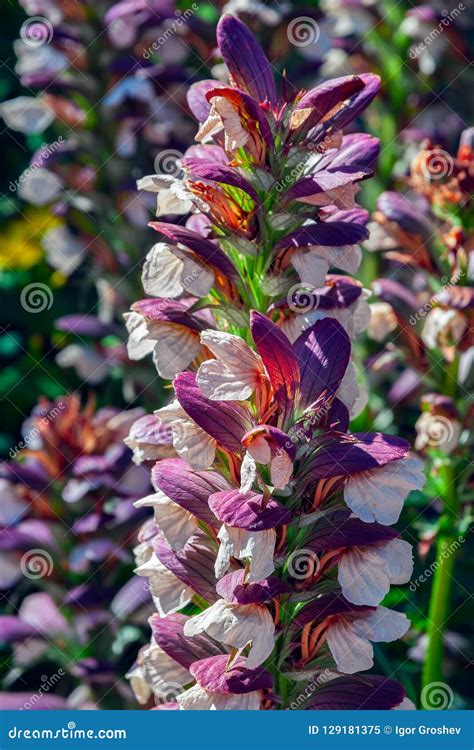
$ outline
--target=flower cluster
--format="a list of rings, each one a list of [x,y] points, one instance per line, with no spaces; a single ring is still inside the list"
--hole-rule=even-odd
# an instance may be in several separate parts
[[[87,379],[91,386],[104,381],[112,368],[124,368],[126,353],[110,351],[111,334],[118,345],[117,321],[138,293],[134,287],[132,270],[143,257],[147,243],[145,227],[150,215],[150,207],[136,189],[135,178],[148,172],[154,160],[157,169],[174,172],[176,160],[192,137],[192,122],[185,112],[184,84],[195,71],[187,67],[191,54],[186,35],[189,31],[189,15],[180,14],[172,2],[94,2],[90,0],[68,3],[51,0],[38,4],[24,0],[22,4],[28,15],[14,44],[17,61],[15,70],[27,93],[2,104],[0,110],[7,126],[38,143],[43,132],[47,140],[35,150],[28,168],[11,187],[13,199],[20,199],[19,205],[41,209],[40,240],[47,264],[53,269],[52,284],[63,284],[73,273],[80,277],[82,308],[71,312],[88,312],[91,319],[66,330],[74,343],[61,352],[58,361],[61,367],[73,367],[81,380]],[[152,55],[145,53],[156,39],[161,41]],[[133,386],[140,391],[140,373],[134,373]]]
[[[147,219],[146,210],[131,180],[131,159],[141,169],[164,147],[188,141],[190,123],[182,117],[179,93],[173,99],[164,93],[186,80],[185,63],[190,53],[179,34],[172,34],[160,48],[161,69],[157,70],[142,54],[148,39],[159,35],[174,16],[172,4],[150,3],[145,9],[142,3],[106,3],[99,6],[88,0],[71,5],[51,0],[40,5],[44,16],[38,16],[36,3],[22,2],[30,16],[22,26],[20,39],[15,42],[16,70],[24,87],[38,91],[38,96],[23,96],[2,104],[2,112],[8,127],[26,134],[40,134],[52,125],[58,139],[41,147],[33,157],[25,179],[20,180],[19,196],[32,205],[48,205],[64,222],[45,236],[44,245],[49,263],[66,275],[72,273],[87,255],[104,272],[124,271],[137,256],[137,233]],[[144,141],[150,151],[144,160],[139,147]],[[110,231],[112,216],[115,232]]]
[[[420,503],[425,508],[417,516],[421,539],[419,556],[424,557],[433,544],[435,548],[435,570],[424,643],[426,650],[423,662],[423,685],[427,686],[436,681],[442,673],[443,656],[448,635],[443,635],[443,625],[448,619],[455,553],[469,530],[472,475],[469,460],[472,443],[472,398],[474,341],[473,334],[474,286],[474,260],[472,194],[474,167],[472,144],[473,130],[469,129],[462,134],[457,155],[452,155],[430,143],[425,143],[414,158],[408,179],[409,194],[389,192],[380,196],[375,217],[378,223],[370,241],[374,249],[382,250],[390,265],[391,278],[378,279],[373,286],[378,301],[373,304],[369,333],[385,347],[372,358],[370,370],[380,379],[389,376],[389,405],[394,411],[400,403],[404,409],[420,401],[421,411],[417,411],[415,447],[426,460],[428,482]]]
[[[331,64],[341,66],[346,60],[345,52],[354,47],[354,42],[359,41],[360,51],[368,61],[377,63],[383,67],[386,61],[382,59],[382,51],[398,53],[412,67],[427,77],[444,74],[443,64],[455,66],[462,63],[462,56],[467,52],[462,32],[472,26],[472,19],[463,12],[467,9],[462,2],[449,4],[449,11],[437,0],[428,4],[404,5],[396,9],[383,9],[378,3],[361,0],[324,0],[322,4],[329,20],[334,24],[333,33],[346,43],[337,48],[333,49],[330,58]],[[399,24],[399,38],[394,40],[391,48],[382,44],[384,35],[395,23]],[[371,34],[376,36],[368,45],[365,38]]]
[[[92,385],[102,383],[114,369],[122,375],[126,397],[144,391],[149,372],[137,367],[126,369],[127,361],[116,322],[139,292],[134,286],[134,266],[142,261],[147,242],[145,228],[151,214],[152,198],[137,191],[134,179],[149,172],[151,164],[165,179],[180,173],[177,161],[193,137],[193,126],[185,99],[186,83],[195,79],[201,64],[196,62],[196,51],[204,62],[213,61],[214,23],[197,19],[197,3],[181,12],[173,2],[109,1],[98,4],[90,0],[67,4],[52,0],[38,4],[24,0],[22,4],[28,16],[13,47],[18,59],[15,71],[28,93],[1,104],[0,111],[8,127],[36,139],[44,132],[50,139],[37,148],[26,171],[9,187],[16,197],[42,211],[34,262],[43,249],[48,265],[55,269],[53,283],[62,283],[74,273],[86,276],[81,285],[88,315],[78,316],[57,326],[67,334],[59,339],[64,347],[57,359],[59,366],[74,369],[78,377]],[[253,23],[258,27],[270,24],[279,40],[285,39],[285,51],[294,50],[285,31],[293,10],[290,2],[282,10],[259,8]],[[17,246],[9,246],[4,251],[7,266],[10,256],[19,255]],[[305,75],[313,66],[305,65]]]
[[[61,684],[49,685],[40,696],[43,707],[64,707],[66,695],[70,706],[86,707],[97,703],[112,708],[128,696],[119,697],[115,687],[129,644],[124,636],[124,624],[133,613],[139,623],[150,595],[147,589],[128,578],[133,560],[129,551],[144,513],[134,508],[134,501],[150,488],[148,472],[132,463],[130,450],[123,445],[123,438],[140,413],[139,409],[123,412],[109,408],[96,411],[91,400],[83,410],[75,397],[65,397],[52,402],[42,402],[24,424],[24,438],[15,459],[2,465],[0,484],[2,508],[2,562],[0,586],[7,607],[0,619],[0,640],[12,652],[11,671],[4,680],[11,692],[0,695],[1,708],[21,707],[38,690],[38,670],[51,675],[54,665],[62,669]],[[128,641],[135,641],[141,632],[128,629]],[[112,657],[111,642],[119,656]],[[93,653],[88,649],[91,642],[95,644]]]
[[[390,397],[392,403],[423,395],[423,412],[417,423],[417,448],[435,447],[450,455],[458,445],[463,425],[468,426],[471,415],[462,394],[469,391],[472,376],[474,288],[472,224],[472,189],[474,182],[473,133],[471,128],[462,134],[457,154],[453,156],[430,143],[425,144],[414,158],[408,180],[411,194],[388,192],[380,196],[374,217],[378,223],[370,240],[371,249],[384,251],[384,256],[391,264],[391,278],[379,278],[373,286],[378,301],[371,305],[372,314],[368,332],[376,341],[386,341],[386,352],[375,360],[374,369],[387,369],[389,362],[396,368],[402,362],[407,364],[392,386]]]
[[[278,95],[269,62],[247,28],[232,16],[223,16],[217,28],[218,45],[229,72],[229,83],[201,82],[190,88],[188,102],[199,123],[198,144],[188,149],[182,161],[183,179],[143,178],[140,187],[157,193],[157,212],[185,216],[185,224],[155,222],[151,225],[165,238],[152,248],[142,270],[147,298],[134,304],[127,317],[130,356],[138,358],[152,352],[160,376],[173,379],[174,401],[133,425],[127,440],[138,462],[154,462],[151,473],[154,492],[136,504],[153,508],[154,515],[141,530],[136,573],[148,579],[157,614],[151,617],[152,642],[141,650],[129,677],[139,701],[146,704],[152,695],[160,709],[179,709],[391,708],[406,704],[403,688],[394,680],[372,675],[356,676],[374,666],[372,642],[388,642],[402,637],[410,625],[404,614],[380,606],[391,585],[409,581],[412,565],[411,548],[393,528],[408,492],[424,484],[421,461],[411,457],[406,440],[378,433],[349,433],[349,420],[362,399],[351,362],[351,340],[368,322],[365,294],[357,280],[334,272],[356,273],[360,259],[359,242],[367,237],[367,213],[354,202],[359,181],[369,177],[379,149],[376,139],[362,134],[344,135],[343,130],[372,101],[380,83],[374,75],[350,76],[325,83],[310,91]]]
[[[322,0],[321,6],[336,43],[331,45],[323,69],[326,76],[356,74],[368,70],[379,74],[386,83],[375,107],[368,112],[365,119],[370,132],[380,136],[382,156],[378,164],[375,180],[380,190],[391,188],[395,173],[402,174],[408,153],[413,151],[423,138],[430,138],[445,145],[451,142],[453,135],[460,133],[464,123],[470,121],[470,113],[463,96],[464,84],[460,78],[469,57],[466,35],[472,33],[473,19],[467,10],[467,4],[455,0],[447,4],[439,0],[433,0],[429,3],[403,3],[387,6],[373,0]],[[372,198],[374,203],[379,191],[372,189]],[[443,92],[442,98],[435,93]]]

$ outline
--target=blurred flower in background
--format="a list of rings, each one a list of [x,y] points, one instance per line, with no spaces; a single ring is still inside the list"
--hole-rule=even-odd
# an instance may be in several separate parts
[[[0,497],[3,510],[1,539],[2,555],[1,585],[4,613],[0,617],[0,641],[2,645],[2,678],[9,695],[0,695],[0,708],[11,707],[16,696],[19,705],[33,701],[38,689],[38,676],[60,674],[61,678],[44,690],[43,703],[69,701],[68,706],[110,708],[125,706],[130,697],[121,680],[129,649],[140,639],[142,624],[147,622],[149,591],[142,585],[130,585],[131,553],[143,511],[134,509],[133,502],[150,488],[147,472],[131,462],[131,451],[122,443],[131,424],[141,414],[139,409],[123,412],[113,408],[96,410],[92,399],[82,409],[77,397],[65,396],[53,402],[41,401],[24,425],[22,441],[10,451],[11,459],[0,467]]]
[[[388,394],[387,404],[407,435],[415,435],[415,446],[426,463],[427,485],[406,519],[419,534],[418,548],[421,566],[429,551],[434,559],[428,578],[433,577],[427,621],[419,623],[418,628],[425,636],[426,651],[423,661],[422,685],[426,686],[442,678],[445,651],[444,630],[450,608],[454,607],[461,629],[461,642],[470,614],[462,593],[466,572],[459,562],[466,553],[464,547],[472,519],[472,484],[474,478],[469,460],[472,450],[474,350],[473,326],[474,296],[474,261],[472,192],[474,172],[473,131],[471,127],[462,133],[457,151],[453,154],[428,141],[424,141],[412,162],[403,193],[392,191],[380,195],[374,217],[377,222],[368,244],[371,250],[382,252],[386,262],[382,268],[384,275],[373,283],[373,289],[377,302],[373,303],[369,335],[385,347],[369,360],[373,386]],[[456,657],[461,665],[469,662],[469,649],[458,647]]]

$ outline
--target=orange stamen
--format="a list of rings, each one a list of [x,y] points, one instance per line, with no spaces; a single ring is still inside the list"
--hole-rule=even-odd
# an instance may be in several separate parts
[[[309,639],[311,628],[312,623],[307,623],[303,628],[301,636],[301,664],[303,664],[308,660],[309,656]]]
[[[327,623],[324,621],[314,629],[309,640],[309,654],[308,659],[312,659],[315,656],[325,639],[325,634],[320,638],[327,626]]]
[[[281,528],[281,536],[275,549],[276,553],[280,552],[284,545],[286,541],[287,535],[287,525],[283,525]]]
[[[280,621],[281,607],[278,599],[274,599],[273,602],[274,600],[275,611],[273,620],[275,627]]]

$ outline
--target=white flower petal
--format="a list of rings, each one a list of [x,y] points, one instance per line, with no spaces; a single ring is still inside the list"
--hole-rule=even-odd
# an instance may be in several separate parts
[[[141,565],[135,569],[135,574],[149,578],[150,589],[156,609],[161,617],[178,611],[189,603],[194,595],[194,591],[185,585],[170,571],[161,563],[154,553],[153,553],[149,559]]]
[[[440,307],[436,307],[430,311],[426,317],[424,326],[421,335],[422,340],[429,349],[433,349],[445,345],[448,340],[457,343],[464,333],[466,326],[466,322],[460,313],[455,310],[446,310]]]
[[[191,678],[189,671],[184,668],[162,650],[156,643],[152,642],[150,645],[141,650],[139,657],[142,669],[143,676],[153,693],[157,698],[170,700],[174,699],[179,688],[190,682]]]
[[[181,280],[184,290],[190,294],[198,297],[202,297],[206,296],[214,285],[215,278],[214,273],[209,266],[199,260],[197,256],[193,253],[183,251],[179,248],[176,248],[175,253],[180,259],[183,265]]]
[[[324,286],[325,278],[329,270],[329,262],[324,258],[320,257],[316,251],[312,251],[306,252],[298,248],[291,257],[291,263],[296,270],[302,282],[313,288],[320,288]]]
[[[128,355],[131,360],[139,360],[153,351],[155,342],[149,338],[148,327],[143,316],[135,312],[128,312],[123,315],[129,336],[127,344],[127,351]]]
[[[328,263],[330,268],[337,268],[346,272],[352,275],[356,273],[360,265],[362,258],[362,253],[359,245],[350,245],[346,246],[321,246],[313,247],[312,250],[319,258],[323,259]]]
[[[133,455],[132,459],[135,464],[139,465],[147,461],[155,460],[166,458],[175,457],[176,451],[172,445],[162,445],[148,444],[143,441],[135,439],[133,435],[129,435],[123,439],[124,444],[133,451]]]
[[[360,187],[358,184],[354,183],[340,186],[305,198],[296,199],[302,202],[317,206],[335,205],[342,210],[351,210],[355,205],[355,197]]]
[[[173,379],[177,373],[186,370],[188,366],[199,354],[201,347],[197,333],[181,325],[153,321],[153,326],[148,325],[148,333],[156,341],[153,351],[153,360],[159,375],[165,379]]]
[[[219,694],[208,691],[197,684],[177,697],[177,701],[181,710],[260,710],[261,695],[259,691],[252,691],[248,693],[240,694]]]
[[[349,337],[353,339],[355,338],[354,323],[354,318],[352,306],[348,308],[335,309],[327,311],[322,311],[317,315],[316,319],[320,320],[328,317],[337,320],[343,327],[349,336]]]
[[[231,604],[222,599],[217,602],[200,614],[190,618],[184,625],[184,634],[191,637],[204,632],[219,642],[238,649],[242,649],[251,641],[251,647],[245,664],[251,669],[262,664],[271,653],[274,646],[274,623],[269,611],[264,605],[252,604],[245,605]]]
[[[213,136],[221,131],[223,127],[222,121],[220,115],[216,112],[215,107],[211,106],[211,110],[208,117],[201,125],[195,137],[196,142],[205,142],[211,140]]]
[[[203,123],[196,136],[196,140],[203,141],[218,132],[224,127],[225,139],[225,151],[233,151],[246,144],[249,138],[249,133],[242,125],[238,111],[226,98],[217,96],[212,98],[211,108],[209,116],[205,123]]]
[[[144,679],[142,667],[137,664],[124,676],[130,681],[130,685],[137,701],[141,705],[145,705],[151,696],[151,690],[146,680]]]
[[[69,275],[78,267],[82,260],[86,249],[84,243],[77,236],[73,235],[65,225],[61,225],[50,230],[44,234],[41,243],[45,251],[48,263],[65,275]]]
[[[260,357],[254,352],[250,348],[243,339],[235,335],[217,331],[208,330],[201,333],[201,343],[211,350],[217,358],[216,360],[209,360],[202,364],[197,375],[197,381],[203,392],[208,398],[219,400],[244,400],[250,397],[258,384],[260,376],[265,372]]]
[[[354,405],[359,394],[359,387],[357,381],[357,374],[353,362],[349,361],[348,365],[342,378],[336,395],[347,407],[350,410]]]
[[[370,319],[368,329],[368,334],[370,338],[378,342],[384,341],[390,333],[394,331],[397,327],[397,320],[391,305],[386,302],[380,301],[370,304]]]
[[[209,468],[212,464],[214,460],[216,447],[216,441],[197,425],[189,419],[177,420],[172,423],[173,445],[179,456],[184,459],[195,469],[202,469]]]
[[[384,566],[384,562],[371,547],[355,547],[345,552],[340,561],[338,571],[338,581],[341,586],[344,597],[354,604],[376,606],[385,596],[388,592],[390,587],[390,580]]]
[[[18,557],[16,552],[8,553],[10,552],[2,552],[2,564],[0,572],[0,584],[2,589],[7,589],[11,587],[23,576],[19,565]]]
[[[248,582],[253,582],[261,580],[270,575],[274,570],[274,552],[276,540],[276,533],[274,529],[257,532],[253,532],[224,525],[219,530],[218,537],[221,542],[215,565],[216,578],[222,577],[230,565],[230,556],[242,560],[250,559]]]
[[[101,382],[107,377],[111,365],[103,355],[85,346],[74,344],[70,344],[58,353],[56,357],[56,361],[60,367],[74,367],[77,373],[82,380],[90,384],[96,384]]]
[[[410,579],[413,568],[412,550],[411,545],[399,538],[392,541],[368,546],[355,547],[346,551],[340,561],[338,571],[338,579],[345,597],[354,604],[375,606],[379,604],[388,592],[391,584],[400,584],[405,583]]]
[[[271,461],[270,467],[271,471],[271,482],[274,487],[278,489],[284,489],[288,483],[293,473],[293,461],[285,450],[279,450]]]
[[[135,561],[135,566],[139,567],[143,566],[153,555],[153,547],[149,541],[146,541],[139,544],[132,549]]]
[[[183,266],[182,261],[176,257],[167,243],[161,242],[155,244],[148,253],[144,262],[142,274],[142,282],[144,290],[148,295],[159,297],[172,298],[179,297],[183,292],[183,287],[181,281]]]
[[[181,695],[177,696],[177,701],[179,704],[181,710],[213,710],[213,694],[197,684],[185,691]]]
[[[412,490],[420,489],[424,486],[425,480],[422,462],[416,458],[409,457],[404,459],[397,460],[376,469],[360,472],[349,477],[344,487],[344,499],[349,508],[362,520],[366,522],[376,521],[382,524],[389,525],[397,523],[405,499]]]
[[[407,542],[401,539],[395,539],[391,541],[378,546],[380,554],[384,558],[385,568],[390,579],[390,583],[396,585],[404,584],[410,580],[413,572],[413,550],[411,545]]]
[[[238,372],[232,371],[217,360],[209,360],[200,365],[197,375],[197,382],[201,390],[206,397],[213,400],[245,400],[251,397],[255,387],[254,378],[254,373]]]
[[[154,415],[159,418],[161,423],[166,426],[170,426],[175,419],[184,419],[189,418],[176,399],[168,404],[154,411]]]
[[[162,532],[172,549],[178,550],[183,548],[189,539],[198,529],[198,523],[196,517],[166,496],[163,492],[158,491],[154,493],[138,500],[134,503],[135,507],[152,507],[154,511],[154,515],[161,532]]]
[[[173,446],[180,457],[184,459],[195,469],[209,468],[214,461],[216,445],[216,441],[192,421],[176,400],[154,412],[163,425],[171,426],[173,437]]]
[[[18,195],[25,201],[34,205],[42,206],[47,204],[54,200],[61,192],[62,188],[61,182],[57,176],[52,172],[44,168],[37,168],[31,171],[20,185],[18,189]]]
[[[246,450],[241,466],[241,479],[240,492],[243,493],[250,491],[257,476],[257,467],[255,461],[250,454]]]
[[[31,47],[21,39],[18,39],[13,42],[13,47],[18,61],[15,67],[15,72],[20,78],[34,74],[52,74],[54,78],[61,72],[70,66],[70,62],[66,56],[49,44],[45,44],[39,47],[35,46]],[[26,6],[26,2],[22,5]]]
[[[174,179],[171,175],[152,174],[154,175],[146,175],[138,180],[137,179],[136,185],[138,190],[143,190],[149,192],[158,193],[162,189],[170,186]]]
[[[376,642],[389,642],[400,639],[407,631],[410,626],[410,622],[405,614],[382,606],[377,606],[376,611],[371,611],[362,617],[355,619],[352,624],[352,629],[361,637],[366,638]]]
[[[358,635],[354,630],[351,622],[341,618],[333,622],[328,628],[326,632],[326,639],[330,650],[339,671],[348,674],[352,674],[370,669],[373,665],[373,648],[370,642],[366,639]]]
[[[240,336],[210,329],[201,332],[201,342],[220,360],[228,367],[232,369],[237,369],[242,368],[249,372],[259,373],[263,372],[263,365],[261,359],[248,345]]]
[[[322,316],[315,316],[314,312],[307,314],[296,314],[288,317],[282,321],[280,328],[292,344],[294,343],[301,334],[304,331],[320,318]]]
[[[0,113],[4,119],[7,126],[13,130],[28,134],[36,134],[41,133],[54,121],[55,117],[54,112],[47,107],[39,98],[35,97],[20,96],[12,100],[7,101],[0,105]]]
[[[363,290],[362,294],[355,303],[354,303],[348,308],[352,314],[352,319],[353,337],[356,337],[366,330],[370,321],[370,306],[367,301],[367,297],[370,293],[366,290]]]
[[[350,338],[354,339],[367,327],[370,317],[370,310],[365,298],[361,296],[357,301],[347,308],[325,311],[316,309],[306,313],[296,314],[285,319],[280,326],[282,330],[289,339],[291,343],[294,343],[301,333],[306,330],[320,320],[327,318],[331,318],[336,320],[343,326]]]
[[[183,182],[174,179],[168,188],[159,190],[157,196],[157,203],[156,216],[160,216],[172,214],[183,215],[190,213],[193,208],[192,194],[187,191]]]
[[[231,556],[234,556],[234,543],[233,536],[229,533],[231,529],[223,525],[218,533],[218,537],[220,540],[220,544],[215,563],[215,574],[218,579],[224,576],[228,569],[229,569]]]
[[[265,437],[260,435],[253,438],[250,442],[247,449],[249,453],[256,462],[264,465],[269,464],[272,458],[271,448]]]
[[[401,703],[397,706],[395,706],[393,710],[416,710],[416,706],[415,705],[409,698],[405,697]]]

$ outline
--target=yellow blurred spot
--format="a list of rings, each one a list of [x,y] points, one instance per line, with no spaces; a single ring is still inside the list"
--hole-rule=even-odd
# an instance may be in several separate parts
[[[59,271],[55,271],[51,276],[51,282],[52,286],[58,288],[63,286],[67,280],[67,276],[66,276],[62,273]]]
[[[61,224],[61,220],[53,216],[47,211],[39,209],[28,209],[23,217],[11,219],[7,224],[4,230],[0,235],[0,269],[26,270],[37,264],[44,257],[44,251],[40,244],[42,236],[50,229]]]

